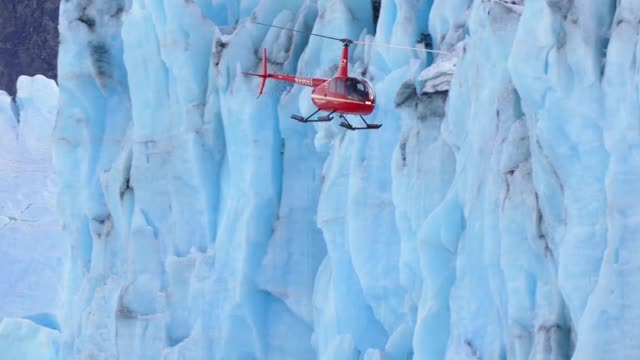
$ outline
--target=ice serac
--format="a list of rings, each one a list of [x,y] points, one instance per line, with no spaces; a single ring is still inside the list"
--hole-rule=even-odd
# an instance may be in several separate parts
[[[246,1],[72,0],[61,3],[60,108],[55,133],[61,216],[71,245],[60,353],[62,358],[267,359],[591,359],[640,357],[633,334],[640,320],[637,304],[635,243],[637,116],[640,112],[637,56],[640,7],[630,0],[592,3],[554,0],[392,0]],[[256,100],[258,80],[240,75],[242,71],[259,71],[265,47],[269,71],[327,77],[335,73],[342,43],[305,35],[308,30],[334,37],[435,48],[449,53],[437,55],[358,44],[351,45],[350,72],[371,79],[377,90],[376,111],[368,119],[384,126],[377,131],[349,132],[332,123],[302,125],[289,119],[290,114],[311,114],[310,88],[268,81],[264,94]],[[252,20],[302,31],[294,32],[254,24]],[[7,134],[19,125],[8,121]]]
[[[130,227],[131,216],[118,216],[131,213],[131,192],[127,181],[117,184],[123,193],[116,206],[108,206],[108,198],[102,188],[109,186],[108,175],[126,167],[125,134],[130,125],[131,114],[126,70],[122,61],[121,18],[124,11],[124,1],[63,1],[60,7],[60,40],[58,78],[60,88],[59,111],[54,130],[54,163],[58,176],[59,188],[58,197],[61,219],[70,245],[62,324],[61,358],[116,358],[119,350],[116,344],[116,317],[123,312],[118,307],[119,293],[124,288],[129,244],[122,234]]]

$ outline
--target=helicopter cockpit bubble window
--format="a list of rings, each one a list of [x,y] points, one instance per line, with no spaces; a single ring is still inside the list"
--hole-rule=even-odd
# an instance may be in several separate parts
[[[375,91],[373,86],[368,80],[364,79],[362,79],[366,86],[369,96],[369,100],[373,103],[375,103]]]
[[[356,78],[350,78],[352,77],[346,79],[345,84],[345,88],[347,97],[353,100],[360,101],[372,100],[373,98],[372,86],[365,80]]]

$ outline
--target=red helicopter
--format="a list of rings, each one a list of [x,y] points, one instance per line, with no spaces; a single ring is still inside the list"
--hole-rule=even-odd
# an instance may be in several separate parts
[[[349,46],[354,43],[366,43],[359,41],[353,41],[346,38],[342,39],[278,26],[253,22],[257,24],[311,35],[339,41],[343,43],[342,57],[336,75],[331,78],[319,78],[273,73],[267,72],[267,58],[266,49],[263,49],[262,68],[262,73],[243,72],[243,74],[262,78],[258,96],[262,95],[266,80],[270,78],[313,88],[311,99],[318,109],[306,118],[299,115],[291,115],[291,118],[302,123],[317,122],[329,122],[334,118],[330,115],[337,113],[342,120],[339,125],[349,130],[364,130],[379,129],[383,124],[368,123],[363,116],[371,114],[375,107],[375,93],[374,88],[370,82],[364,78],[350,77],[348,71]],[[345,115],[358,115],[366,125],[356,127],[349,122]],[[375,43],[368,44],[380,45],[398,48],[421,50],[431,52],[444,53],[438,51]],[[314,119],[310,119],[320,111],[326,111],[330,113]]]

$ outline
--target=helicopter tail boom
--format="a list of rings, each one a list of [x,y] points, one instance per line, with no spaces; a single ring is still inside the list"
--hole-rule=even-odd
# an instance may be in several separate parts
[[[329,79],[289,75],[284,74],[272,73],[268,73],[267,68],[267,57],[266,48],[263,48],[262,68],[262,72],[261,74],[249,72],[243,72],[244,75],[247,75],[259,77],[262,79],[260,86],[258,97],[260,97],[263,93],[263,92],[267,78],[272,78],[278,80],[293,83],[299,85],[307,86],[316,88],[315,87],[319,86]]]

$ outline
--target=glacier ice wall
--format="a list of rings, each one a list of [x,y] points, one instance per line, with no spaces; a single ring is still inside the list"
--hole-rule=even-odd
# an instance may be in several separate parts
[[[633,358],[639,356],[633,334],[638,322],[634,252],[637,121],[638,107],[637,63],[639,6],[632,1],[607,0],[597,4],[559,0],[382,0],[379,9],[357,0],[281,1],[71,0],[61,3],[60,108],[55,129],[55,162],[59,175],[62,220],[71,245],[63,324],[62,358],[271,359],[464,359],[483,358],[546,359]],[[436,56],[365,46],[352,46],[351,71],[373,80],[378,94],[377,110],[370,118],[385,125],[378,131],[350,133],[333,124],[303,126],[288,119],[291,113],[311,113],[310,89],[269,82],[265,96],[255,99],[257,83],[239,74],[259,67],[262,47],[268,48],[269,71],[329,77],[335,70],[340,44],[252,24],[248,19],[334,36],[412,46],[429,31],[434,47],[450,54]]]

